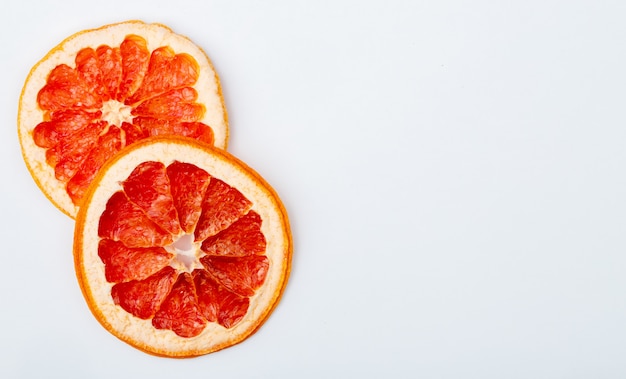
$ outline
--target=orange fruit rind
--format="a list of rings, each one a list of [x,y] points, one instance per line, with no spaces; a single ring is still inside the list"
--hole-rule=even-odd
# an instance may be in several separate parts
[[[241,342],[257,331],[277,305],[286,285],[291,267],[292,241],[287,213],[277,194],[261,176],[244,163],[225,151],[185,137],[151,137],[131,145],[104,165],[87,191],[84,204],[78,211],[74,236],[74,254],[76,275],[82,292],[93,315],[110,333],[134,347],[151,354],[170,357],[193,357],[213,352]],[[202,332],[192,337],[182,337],[171,330],[154,328],[151,318],[141,319],[131,314],[114,301],[112,294],[113,283],[107,281],[105,264],[99,256],[98,247],[101,240],[99,230],[102,216],[112,195],[121,190],[124,182],[143,162],[157,162],[167,166],[176,161],[194,165],[236,189],[251,202],[250,211],[256,212],[262,220],[260,229],[267,243],[263,254],[268,258],[269,266],[264,282],[249,298],[248,310],[238,323],[227,328],[215,322],[208,322]]]
[[[188,38],[174,32],[165,25],[134,20],[103,26],[95,29],[85,30],[68,37],[43,57],[29,72],[20,96],[18,111],[18,134],[24,160],[28,169],[38,186],[49,200],[64,213],[73,218],[76,214],[80,205],[80,200],[72,199],[66,189],[67,182],[59,179],[54,167],[46,161],[55,160],[46,156],[48,150],[39,146],[35,142],[33,133],[38,124],[50,120],[51,111],[42,108],[38,102],[39,93],[46,84],[55,67],[65,65],[75,69],[77,54],[86,48],[96,49],[101,46],[119,47],[127,36],[138,36],[143,39],[150,53],[161,47],[169,47],[174,53],[185,55],[180,59],[193,58],[197,64],[197,81],[191,86],[196,93],[186,94],[187,97],[197,95],[195,112],[199,113],[198,107],[204,108],[201,118],[195,121],[210,126],[215,146],[226,149],[228,137],[228,119],[219,79],[211,61],[205,52]],[[125,109],[121,116],[106,116],[119,110],[114,105],[112,110],[106,105],[101,110],[110,123],[119,127],[123,117],[128,117],[130,111]],[[151,111],[167,112],[167,107],[158,102],[151,105]]]

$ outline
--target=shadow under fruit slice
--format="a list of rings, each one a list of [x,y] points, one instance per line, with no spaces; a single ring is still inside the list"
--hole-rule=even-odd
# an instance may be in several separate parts
[[[49,199],[66,214],[74,218],[88,186],[104,163],[119,151],[139,140],[155,135],[180,135],[196,139],[226,149],[228,134],[227,116],[218,77],[207,55],[187,38],[176,34],[163,25],[129,21],[77,33],[63,41],[34,66],[27,78],[20,98],[18,114],[18,133],[25,162],[35,181]]]
[[[209,353],[241,342],[257,330],[276,306],[287,282],[291,264],[292,244],[287,214],[276,193],[257,173],[225,151],[187,137],[149,137],[130,146],[105,164],[94,179],[77,214],[74,241],[74,252],[76,275],[89,308],[101,324],[114,335],[138,349],[157,355],[175,357],[191,357]]]

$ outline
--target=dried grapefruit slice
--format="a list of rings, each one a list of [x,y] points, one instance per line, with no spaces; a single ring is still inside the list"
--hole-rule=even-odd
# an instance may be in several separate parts
[[[18,113],[18,132],[24,159],[31,174],[46,196],[60,209],[74,218],[85,191],[100,167],[118,151],[140,139],[156,135],[181,135],[197,139],[226,149],[228,134],[228,122],[219,79],[207,55],[190,40],[159,24],[149,24],[139,21],[129,21],[80,32],[63,41],[34,66],[27,78],[21,94]]]
[[[89,188],[77,215],[74,242],[75,267],[79,283],[90,310],[104,327],[118,338],[141,350],[157,355],[175,357],[197,356],[219,350],[240,342],[256,331],[276,306],[287,282],[291,264],[292,244],[287,214],[276,193],[257,173],[225,151],[186,137],[151,137],[129,146],[104,165]]]

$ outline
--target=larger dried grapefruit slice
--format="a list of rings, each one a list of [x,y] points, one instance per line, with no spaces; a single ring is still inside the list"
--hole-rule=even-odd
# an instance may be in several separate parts
[[[212,352],[240,342],[256,331],[276,306],[285,286],[290,269],[292,246],[287,214],[277,195],[265,181],[250,168],[224,151],[185,137],[151,137],[128,147],[103,166],[88,191],[77,215],[74,244],[75,267],[81,288],[92,313],[107,330],[129,344],[152,354],[175,357],[195,356]]]
[[[25,162],[34,179],[47,197],[63,212],[74,218],[88,186],[100,167],[118,151],[140,139],[156,135],[181,135],[194,138],[226,149],[228,134],[227,117],[218,77],[207,55],[190,40],[159,24],[149,24],[138,21],[128,21],[78,33],[63,41],[34,66],[27,78],[20,98],[18,114],[18,132]]]

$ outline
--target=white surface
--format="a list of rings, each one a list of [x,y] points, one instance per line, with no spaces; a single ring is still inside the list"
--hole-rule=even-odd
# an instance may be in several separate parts
[[[168,378],[175,377],[376,378],[626,378],[626,173],[626,3],[622,1],[343,1],[307,2],[123,1],[16,1],[0,5],[1,47],[0,91],[2,194],[1,204],[4,256],[0,287],[1,313],[0,378]],[[165,23],[202,46],[211,57],[222,80],[231,122],[230,150],[257,170],[278,190],[290,213],[295,243],[292,277],[281,303],[263,329],[242,344],[195,360],[175,360],[151,357],[116,340],[97,323],[85,305],[72,271],[72,222],[48,203],[28,174],[20,156],[15,124],[18,96],[29,68],[59,41],[78,30],[133,18]]]

